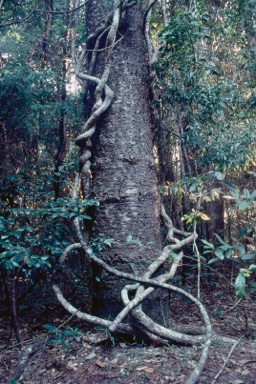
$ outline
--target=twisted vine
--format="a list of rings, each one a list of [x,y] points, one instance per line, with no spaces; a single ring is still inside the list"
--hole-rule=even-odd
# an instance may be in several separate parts
[[[106,327],[113,333],[119,331],[133,333],[134,327],[138,327],[154,341],[164,339],[186,344],[198,344],[205,343],[198,365],[189,378],[186,384],[194,384],[200,376],[206,362],[211,342],[211,326],[208,315],[203,305],[194,297],[182,289],[166,283],[172,279],[183,256],[182,248],[186,245],[195,242],[198,234],[177,230],[162,206],[161,211],[162,218],[168,230],[167,240],[171,243],[165,247],[158,259],[151,263],[142,277],[119,271],[97,257],[82,235],[78,218],[73,219],[75,229],[79,242],[68,246],[59,258],[59,264],[63,266],[67,258],[74,249],[82,249],[89,258],[109,272],[118,277],[125,278],[137,283],[124,286],[121,292],[124,308],[113,321],[100,318],[78,310],[66,300],[61,291],[57,280],[53,285],[53,290],[58,300],[68,312],[88,322]],[[72,57],[75,67],[76,77],[86,91],[89,82],[96,84],[94,95],[94,102],[90,116],[84,124],[81,132],[75,140],[76,145],[80,147],[79,165],[72,194],[72,199],[76,198],[80,182],[84,197],[90,194],[90,171],[91,161],[90,138],[95,133],[98,120],[111,104],[114,96],[113,92],[107,84],[111,65],[110,58],[117,39],[117,31],[124,11],[137,4],[132,1],[121,1],[115,0],[113,13],[88,38],[85,46],[77,61],[73,50]],[[148,317],[143,311],[141,304],[157,287],[178,293],[190,299],[198,308],[204,321],[205,333],[198,335],[191,335],[175,331],[158,324]],[[104,67],[101,77],[93,76],[99,48],[105,40],[105,60]],[[178,257],[173,262],[170,271],[155,278],[151,277],[166,261],[170,256],[171,251],[179,251]],[[87,73],[83,73],[82,69],[88,47],[94,41],[94,47]],[[151,0],[144,19],[147,30],[149,21],[151,7],[155,4],[156,0]],[[128,324],[122,323],[129,313],[135,321]],[[134,298],[130,300],[129,295],[131,291],[135,292]],[[175,235],[182,236],[181,240]],[[147,37],[145,42],[149,43]]]

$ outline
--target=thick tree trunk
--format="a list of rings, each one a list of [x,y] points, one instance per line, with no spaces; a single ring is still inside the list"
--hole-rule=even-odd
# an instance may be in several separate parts
[[[103,237],[112,238],[117,242],[114,247],[101,255],[103,259],[120,270],[141,273],[146,269],[147,260],[152,260],[159,256],[161,249],[159,217],[159,198],[157,190],[154,158],[152,152],[152,124],[149,103],[146,56],[142,22],[142,14],[138,6],[128,10],[122,21],[117,39],[121,38],[113,51],[111,71],[108,84],[115,94],[113,103],[98,126],[93,154],[93,193],[100,201],[100,206],[95,215],[93,233],[95,237]],[[114,317],[122,307],[120,292],[125,282],[117,280],[115,276],[110,276],[100,270],[94,270],[97,296],[94,307],[94,312],[101,316]],[[143,250],[139,250],[139,245],[126,243],[128,235],[138,240],[147,247]],[[147,246],[148,242],[154,243]],[[100,62],[98,68],[102,66]]]

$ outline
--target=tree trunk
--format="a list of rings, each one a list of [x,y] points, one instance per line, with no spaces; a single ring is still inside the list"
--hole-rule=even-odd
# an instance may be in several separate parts
[[[95,215],[93,230],[94,237],[100,237],[113,238],[116,242],[114,247],[103,252],[101,257],[111,265],[123,271],[141,273],[146,269],[148,260],[153,260],[159,256],[161,249],[159,210],[159,198],[157,188],[155,166],[152,150],[152,123],[149,100],[146,55],[143,31],[143,20],[141,10],[137,6],[128,10],[122,20],[117,37],[120,41],[116,43],[111,59],[111,71],[108,84],[115,94],[113,102],[104,117],[98,125],[94,142],[92,175],[93,179],[93,193],[100,201],[100,206]],[[94,311],[98,316],[111,317],[116,315],[122,307],[120,292],[126,281],[117,280],[114,276],[108,275],[97,267],[94,271],[96,286],[96,296]],[[127,243],[128,234],[134,239],[138,239],[147,248],[140,250],[138,244]],[[90,1],[88,9],[89,18],[93,17],[93,12],[97,13],[95,6],[95,1]],[[96,69],[101,68],[100,57]],[[153,244],[147,245],[148,241]]]

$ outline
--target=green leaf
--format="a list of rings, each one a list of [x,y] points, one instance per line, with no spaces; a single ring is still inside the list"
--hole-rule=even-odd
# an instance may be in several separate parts
[[[197,183],[195,183],[191,185],[189,189],[190,192],[196,191],[195,190],[197,187]]]
[[[246,225],[244,228],[243,227],[239,233],[238,238],[238,239],[242,238],[248,231],[248,227]]]
[[[131,239],[129,243],[132,244],[138,244],[141,242],[137,239],[132,239],[132,241]]]
[[[129,243],[130,243],[132,239],[132,235],[130,233],[127,237],[126,242]]]
[[[225,258],[229,259],[230,257],[231,259],[232,253],[232,248],[229,248],[225,253]]]
[[[234,248],[238,250],[239,252],[240,257],[245,254],[245,248],[243,244],[237,244],[239,245],[234,245]]]
[[[249,253],[241,255],[241,257],[243,261],[246,260],[250,260],[255,258],[256,254],[256,252],[252,252],[254,253]]]
[[[250,203],[245,201],[241,201],[240,203],[239,201],[238,207],[239,205],[239,209],[243,210],[249,208],[250,207]]]
[[[209,264],[216,263],[214,262],[221,260],[218,258],[212,258],[214,259],[210,259],[208,262],[208,264]]]
[[[214,244],[212,244],[207,241],[203,239],[201,239],[201,243],[202,242],[206,245],[213,250],[215,249],[213,245]]]
[[[168,260],[170,263],[177,260],[178,258],[178,254],[173,251],[174,250],[170,250],[169,252],[169,256]]]
[[[46,330],[47,328],[49,332],[54,333],[57,331],[57,327],[55,326],[53,326],[49,324],[44,324],[43,326]]]
[[[221,249],[217,249],[215,252],[215,255],[219,258],[217,259],[224,260],[225,257]]]
[[[244,296],[245,292],[245,276],[240,272],[236,279],[235,284],[235,291],[236,295],[240,298]]]
[[[224,180],[224,175],[220,172],[215,172],[214,174],[218,181],[219,180],[221,180],[219,181]]]
[[[250,195],[250,199],[252,200],[256,198],[256,190],[254,190]]]
[[[13,261],[11,261],[14,267],[18,267],[19,269],[20,266],[21,265],[16,262],[12,260]]]
[[[222,240],[219,235],[215,233],[215,235],[220,243],[224,245],[229,245],[224,241]]]

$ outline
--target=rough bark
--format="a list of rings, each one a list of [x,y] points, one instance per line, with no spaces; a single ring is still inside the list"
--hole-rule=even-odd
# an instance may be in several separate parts
[[[152,123],[149,102],[146,55],[143,31],[142,14],[138,6],[128,10],[123,18],[117,39],[122,38],[116,45],[111,58],[111,69],[108,84],[114,92],[114,99],[110,108],[98,125],[94,140],[95,146],[93,153],[93,193],[100,201],[100,206],[95,215],[93,232],[95,237],[111,237],[118,243],[113,249],[103,253],[101,257],[116,268],[125,271],[138,273],[146,270],[147,260],[152,260],[158,257],[161,251],[160,229],[159,222],[159,200],[156,183],[155,166],[152,151]],[[107,275],[97,268],[94,272],[97,278],[96,285],[97,298],[95,302],[94,310],[97,315],[114,317],[123,306],[121,301],[120,292],[125,281],[118,281],[115,277]],[[125,244],[128,234],[142,242],[145,246],[149,241],[155,242],[144,250],[139,252],[139,245]],[[98,19],[99,15],[95,1],[91,1]],[[102,54],[96,67],[96,73],[101,66],[100,60],[105,60]],[[89,7],[88,12],[89,17],[93,16],[93,9]]]

